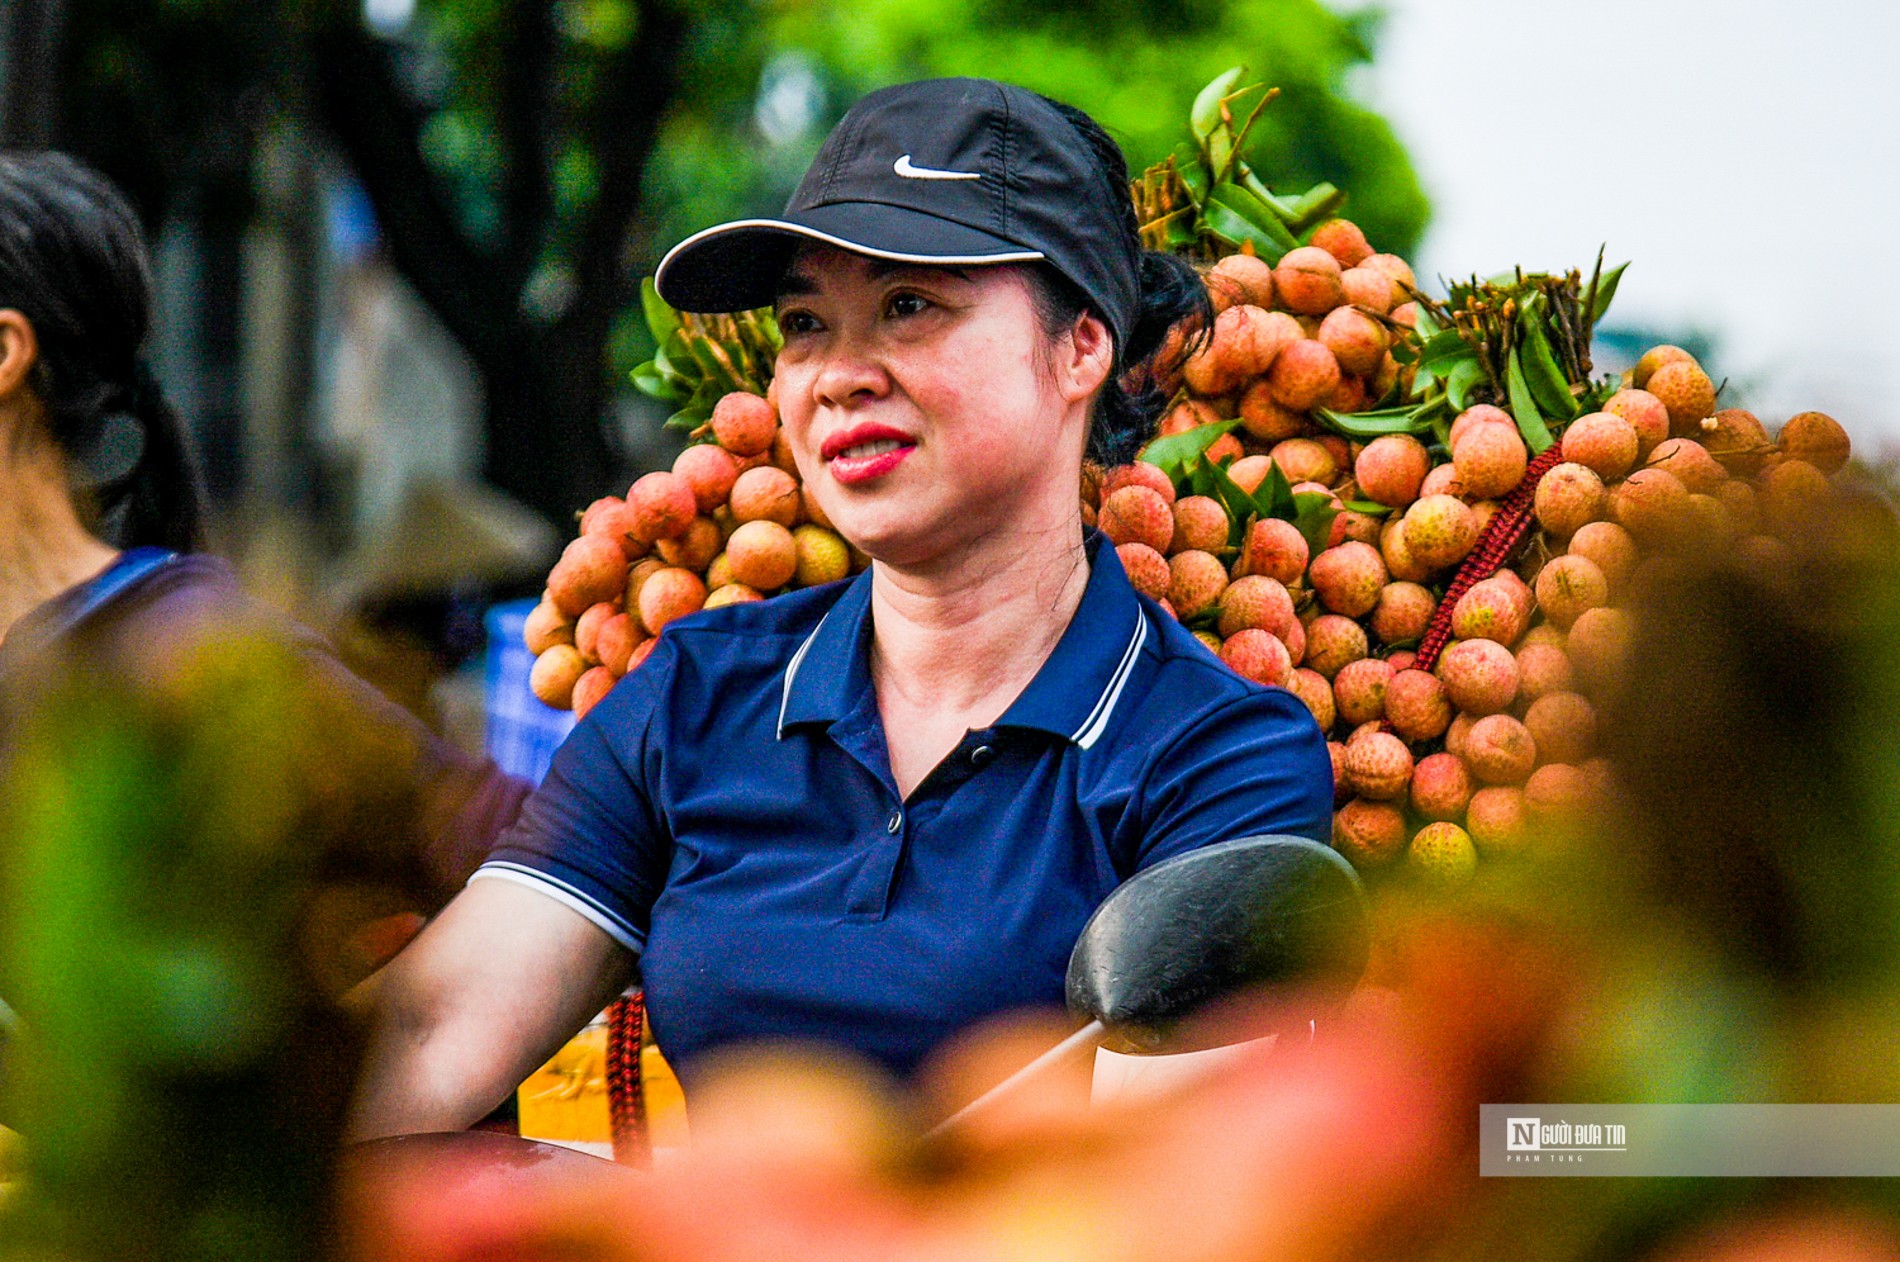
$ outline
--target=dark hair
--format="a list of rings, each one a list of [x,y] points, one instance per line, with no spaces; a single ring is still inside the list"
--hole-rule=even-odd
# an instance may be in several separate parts
[[[1150,360],[1164,345],[1170,332],[1185,320],[1189,329],[1211,329],[1215,315],[1203,281],[1186,259],[1142,249],[1125,159],[1120,147],[1092,117],[1077,108],[1044,97],[1080,134],[1100,178],[1100,188],[1083,191],[1085,195],[1105,197],[1122,208],[1128,248],[1139,254],[1139,306],[1126,345],[1116,345],[1112,372],[1096,401],[1091,419],[1088,455],[1106,466],[1126,463],[1149,436],[1168,398],[1155,384],[1155,374],[1140,374],[1132,380],[1127,371]],[[1076,285],[1048,264],[1035,264],[1027,270],[1040,323],[1051,338],[1069,330],[1092,305]],[[1162,365],[1159,377],[1166,379],[1178,365]]]
[[[52,152],[0,154],[0,307],[16,309],[33,325],[39,355],[29,380],[45,409],[51,438],[70,461],[75,494],[96,532],[118,547],[153,545],[184,551],[201,546],[204,511],[202,487],[183,427],[140,355],[150,320],[151,280],[140,224],[122,194],[100,174],[65,154]]]

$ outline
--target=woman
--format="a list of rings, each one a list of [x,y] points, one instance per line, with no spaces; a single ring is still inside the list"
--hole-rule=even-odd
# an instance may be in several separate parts
[[[858,579],[671,623],[652,657],[580,723],[518,825],[446,913],[377,980],[385,1032],[358,1114],[363,1136],[468,1125],[640,971],[656,1036],[689,1086],[710,1051],[766,1037],[819,1040],[907,1073],[954,1032],[1006,1008],[1060,1003],[1065,960],[1087,915],[1118,882],[1163,857],[1261,831],[1328,836],[1332,775],[1320,730],[1296,698],[1240,681],[1126,580],[1112,546],[1082,529],[1076,491],[1085,447],[1122,459],[1161,401],[1125,395],[1122,370],[1152,354],[1178,319],[1208,316],[1203,288],[1185,263],[1141,252],[1120,151],[1087,116],[1011,85],[951,79],[884,89],[855,105],[828,139],[781,219],[721,225],[681,243],[658,270],[660,294],[686,309],[733,310],[773,303],[784,335],[774,394],[804,482],[841,533],[875,560]]]
[[[527,786],[453,750],[345,670],[313,636],[274,617],[242,594],[228,565],[195,551],[202,543],[203,503],[185,433],[140,354],[150,320],[151,284],[141,232],[132,210],[109,182],[63,154],[0,155],[0,743],[55,665],[70,662],[133,686],[151,679],[180,645],[246,629],[292,643],[314,680],[342,697],[366,730],[384,735],[434,808],[429,837],[408,840],[419,893],[430,908],[444,902],[486,853],[486,844],[517,812]]]

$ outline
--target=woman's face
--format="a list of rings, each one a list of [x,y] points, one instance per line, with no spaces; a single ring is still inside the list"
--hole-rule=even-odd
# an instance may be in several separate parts
[[[785,341],[774,372],[778,407],[803,480],[841,533],[876,558],[899,565],[927,564],[991,535],[1073,526],[1089,403],[1109,372],[1112,353],[1105,325],[1086,315],[1074,331],[1052,340],[1042,330],[1025,273],[1015,266],[927,267],[885,262],[815,245],[800,252],[782,288],[776,311]]]

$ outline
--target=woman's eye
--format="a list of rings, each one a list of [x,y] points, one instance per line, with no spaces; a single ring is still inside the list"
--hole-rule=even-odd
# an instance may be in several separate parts
[[[888,303],[888,311],[893,316],[902,318],[920,314],[931,306],[929,300],[915,293],[899,293],[891,297]]]
[[[777,320],[781,333],[785,335],[803,334],[816,331],[819,326],[817,318],[807,311],[793,309],[780,313]]]

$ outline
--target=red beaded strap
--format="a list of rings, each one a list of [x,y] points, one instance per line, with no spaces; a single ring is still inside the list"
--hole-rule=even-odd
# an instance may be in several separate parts
[[[645,1168],[651,1161],[641,1066],[641,1055],[644,1027],[644,995],[636,991],[612,1003],[608,1010],[607,1080],[613,1145],[615,1160],[623,1164]]]
[[[1415,668],[1431,671],[1451,636],[1452,613],[1459,599],[1473,586],[1496,573],[1510,559],[1530,531],[1535,490],[1545,473],[1562,461],[1561,445],[1555,443],[1529,463],[1523,479],[1504,499],[1458,571],[1437,607],[1416,651]]]

